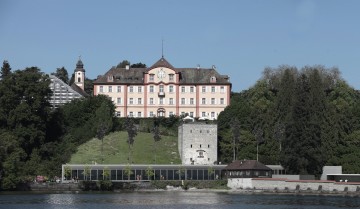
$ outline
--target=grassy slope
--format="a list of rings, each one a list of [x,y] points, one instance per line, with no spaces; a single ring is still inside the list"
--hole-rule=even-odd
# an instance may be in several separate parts
[[[95,162],[99,164],[128,164],[128,159],[127,161],[129,150],[127,142],[127,132],[114,132],[104,137],[103,144],[103,152],[104,160],[102,163],[101,150],[101,141],[95,138],[78,147],[78,151],[73,155],[69,163],[74,164],[91,164]],[[139,133],[135,138],[133,149],[133,164],[154,164],[155,155],[154,154],[154,144],[153,135],[150,133]],[[171,162],[175,164],[181,163],[178,152],[177,143],[177,138],[170,136],[162,136],[162,140],[156,143],[156,164],[170,164]]]

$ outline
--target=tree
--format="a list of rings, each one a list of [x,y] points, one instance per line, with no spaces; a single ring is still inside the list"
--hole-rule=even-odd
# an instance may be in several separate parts
[[[102,162],[104,161],[103,150],[103,139],[106,134],[112,129],[113,121],[113,111],[112,111],[110,106],[105,102],[103,102],[100,107],[96,110],[95,117],[96,123],[95,121],[96,132],[96,136],[100,141],[101,139],[101,150]]]
[[[69,78],[67,70],[63,67],[59,68],[57,68],[56,72],[52,74],[63,81],[64,83],[69,84]]]
[[[149,165],[145,171],[146,174],[148,178],[148,180],[151,180],[154,175],[154,169],[150,166]]]
[[[91,166],[87,165],[84,166],[83,174],[84,176],[84,180],[88,180],[89,177],[90,177],[91,173]],[[90,180],[92,179],[89,179],[89,181]]]
[[[154,154],[155,158],[154,161],[156,165],[156,160],[157,154],[156,149],[157,145],[156,147],[157,142],[161,140],[159,125],[160,124],[156,123],[158,124],[154,123],[154,127],[152,131],[153,132],[154,146],[153,144],[154,148]]]
[[[132,117],[126,117],[125,124],[125,128],[128,134],[128,138],[127,141],[129,148],[128,162],[131,163],[132,161],[131,157],[132,149],[134,143],[134,139],[137,134],[137,130]]]
[[[134,68],[146,68],[147,67],[146,64],[144,64],[140,62],[139,63],[133,64],[129,67]]]
[[[263,134],[264,134],[262,129],[258,127],[256,127],[255,129],[254,127],[253,133],[255,137],[256,143],[256,158],[258,162],[259,160],[258,156],[259,152],[259,144],[263,143],[264,141]]]
[[[10,65],[7,60],[4,60],[3,63],[3,65],[1,69],[1,74],[0,78],[3,79],[9,75],[10,73],[11,75],[11,69]]]
[[[118,68],[124,68],[128,65],[130,65],[130,62],[128,60],[124,60],[118,64],[117,67]]]
[[[124,170],[124,175],[128,177],[128,180],[130,180],[130,177],[133,173],[132,168],[130,164],[127,164]]]
[[[239,146],[237,146],[240,140],[240,125],[239,120],[235,117],[236,118],[232,118],[230,124],[232,133],[233,141],[233,161],[237,160],[236,159],[236,153],[238,152],[237,147]]]

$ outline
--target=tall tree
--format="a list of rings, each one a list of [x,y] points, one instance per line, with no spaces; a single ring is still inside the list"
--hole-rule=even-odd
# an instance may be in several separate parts
[[[63,67],[59,68],[57,68],[56,72],[52,74],[63,81],[64,83],[69,84],[69,78],[67,70]]]
[[[237,160],[236,159],[236,155],[238,152],[238,144],[240,140],[240,124],[238,119],[236,118],[232,118],[230,124],[232,134],[233,142],[233,161]]]
[[[157,156],[157,152],[156,150],[157,144],[157,142],[161,140],[159,125],[158,121],[157,123],[155,118],[154,122],[154,126],[152,132],[153,132],[154,146],[153,144],[154,148],[154,154],[155,158],[154,161],[156,165]]]
[[[100,141],[101,139],[101,150],[102,162],[104,161],[103,152],[103,140],[106,134],[112,129],[113,121],[113,111],[112,111],[110,106],[105,102],[103,102],[100,107],[96,110],[95,117],[96,136]]]
[[[131,154],[132,156],[132,150],[134,142],[135,139],[134,139],[137,134],[137,130],[135,125],[134,123],[134,119],[131,117],[127,117],[125,121],[125,128],[128,134],[128,138],[127,141],[129,149],[128,162],[131,163],[132,163]]]
[[[0,78],[3,79],[10,74],[11,74],[11,69],[10,65],[7,60],[4,60],[3,63],[3,65],[1,69],[1,74]]]

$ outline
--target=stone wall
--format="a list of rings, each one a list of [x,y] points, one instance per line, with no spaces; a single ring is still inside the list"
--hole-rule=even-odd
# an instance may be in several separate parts
[[[273,191],[277,190],[282,191],[325,191],[330,192],[337,191],[341,192],[344,191],[355,192],[360,190],[360,183],[355,182],[351,182],[343,183],[333,181],[311,180],[299,180],[277,179],[263,179],[239,178],[237,179],[228,179],[227,187],[234,189],[249,189],[264,190]]]
[[[182,162],[182,164],[189,165],[189,164],[202,165],[210,165],[217,161],[217,124],[193,123],[186,123],[179,127],[178,139],[179,141],[179,151]]]

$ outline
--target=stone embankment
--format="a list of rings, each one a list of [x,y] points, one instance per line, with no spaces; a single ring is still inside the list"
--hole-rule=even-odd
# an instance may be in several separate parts
[[[264,178],[235,178],[230,180],[229,178],[227,186],[234,190],[253,190],[271,192],[287,192],[316,193],[327,193],[331,194],[338,193],[360,193],[360,182],[337,182],[333,181],[311,180],[290,180],[286,179]]]

